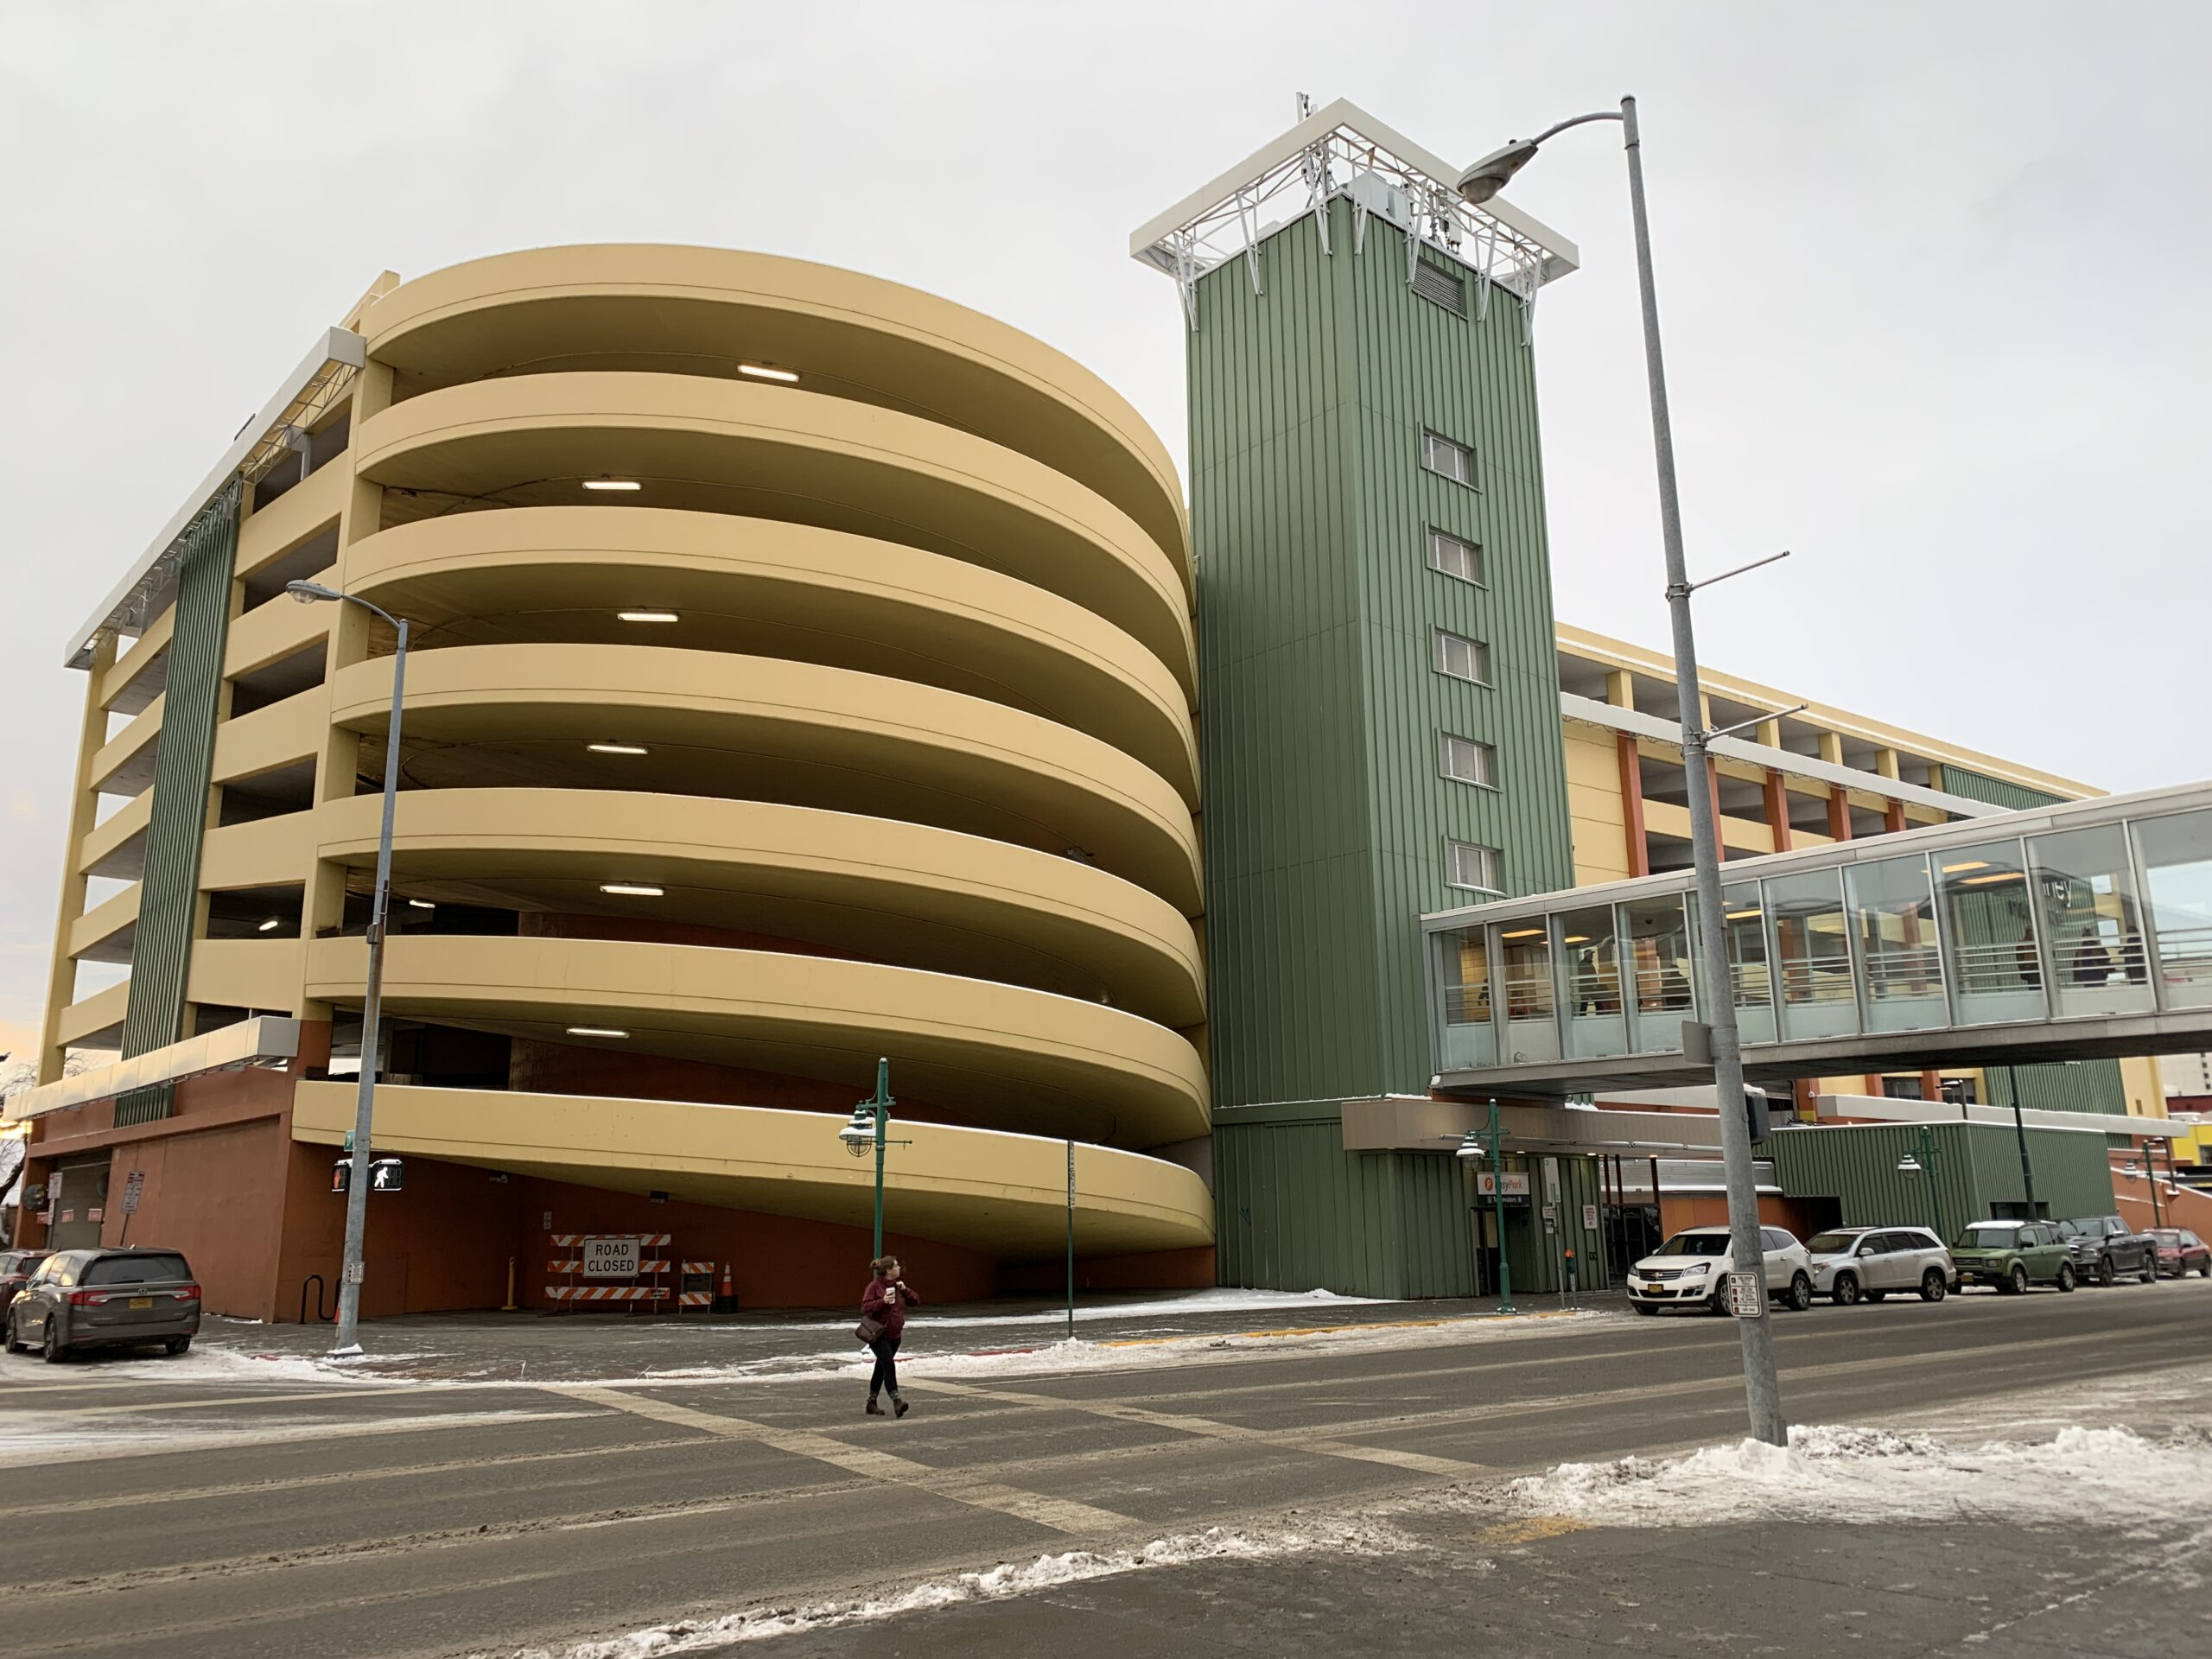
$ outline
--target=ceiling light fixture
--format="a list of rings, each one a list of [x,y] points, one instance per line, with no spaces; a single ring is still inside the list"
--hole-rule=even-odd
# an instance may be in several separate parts
[[[796,384],[800,377],[795,372],[769,365],[749,363],[740,363],[739,372],[747,377],[785,384]]]
[[[626,610],[617,613],[620,620],[633,623],[656,623],[672,624],[681,620],[677,613],[664,610]]]
[[[1753,919],[1760,918],[1762,912],[1758,908],[1753,908],[1726,912],[1726,919],[1734,920]]]
[[[1510,940],[1541,937],[1543,931],[1541,926],[1502,933],[1500,937],[1504,940]]]
[[[608,754],[641,756],[651,753],[645,746],[615,742],[593,742],[587,745],[588,750],[592,753]]]
[[[1960,886],[1980,886],[2006,883],[2024,880],[2024,873],[2013,871],[1967,878]]]
[[[582,486],[588,490],[607,492],[637,492],[642,489],[642,483],[637,480],[617,479],[603,475],[600,478],[582,480]]]
[[[601,883],[599,889],[602,893],[615,896],[631,896],[657,898],[664,896],[664,889],[658,886],[626,883]]]
[[[257,931],[265,933],[276,930],[283,925],[280,918],[272,917],[259,924]]]
[[[429,901],[410,898],[408,902],[410,907],[420,910],[428,911],[435,910],[435,905],[433,901]]]
[[[1987,861],[1976,860],[1942,865],[1942,872],[1946,874],[1960,874],[1989,868]]]
[[[631,1034],[625,1029],[609,1027],[566,1027],[566,1034],[570,1036],[622,1039],[627,1039]]]

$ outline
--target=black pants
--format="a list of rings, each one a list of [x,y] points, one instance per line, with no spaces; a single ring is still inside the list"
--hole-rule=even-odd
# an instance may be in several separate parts
[[[869,1386],[870,1399],[875,1399],[886,1388],[895,1398],[899,1390],[896,1364],[896,1357],[900,1343],[899,1335],[883,1334],[867,1344],[876,1359]]]

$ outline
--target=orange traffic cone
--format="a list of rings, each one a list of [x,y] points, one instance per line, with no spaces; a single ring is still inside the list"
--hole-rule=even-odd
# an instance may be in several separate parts
[[[725,1261],[721,1265],[720,1290],[715,1300],[712,1311],[718,1313],[734,1313],[739,1308],[734,1289],[731,1264]]]

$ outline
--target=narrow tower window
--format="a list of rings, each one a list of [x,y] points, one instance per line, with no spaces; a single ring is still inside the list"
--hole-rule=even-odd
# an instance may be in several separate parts
[[[1431,528],[1428,533],[1428,563],[1436,571],[1478,585],[1484,585],[1483,556],[1481,547],[1440,530]]]
[[[1440,766],[1443,776],[1457,781],[1485,787],[1494,787],[1494,748],[1490,745],[1447,734],[1440,735]]]
[[[1491,683],[1488,645],[1437,627],[1433,632],[1436,672],[1485,687]]]
[[[1503,890],[1500,872],[1501,860],[1497,849],[1447,839],[1447,883],[1450,887],[1491,893],[1502,893]]]
[[[1432,431],[1424,431],[1422,464],[1428,470],[1459,484],[1472,486],[1475,481],[1475,456],[1472,449]]]

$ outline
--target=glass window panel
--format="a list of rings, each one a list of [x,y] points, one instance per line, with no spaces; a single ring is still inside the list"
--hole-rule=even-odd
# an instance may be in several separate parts
[[[2029,837],[2027,843],[2037,899],[2041,911],[2049,988],[2054,1014],[2063,1017],[2146,1012],[2154,1004],[2123,826],[2112,824]]]
[[[1557,1060],[1560,1055],[1548,940],[1543,917],[1535,917],[1500,925],[1495,948],[1496,974],[1506,1012],[1502,1060],[1509,1064]]]
[[[1443,996],[1442,1069],[1448,1071],[1490,1066],[1496,1064],[1496,1042],[1486,945],[1486,929],[1478,926],[1440,934],[1436,938]]]
[[[1961,1026],[2044,1020],[2047,1015],[2042,963],[2034,928],[2031,895],[2023,847],[2017,839],[1947,849],[1934,855],[1943,946],[1955,1020]]]
[[[2159,999],[2169,1008],[2212,1007],[2212,811],[2199,811],[2136,821],[2133,832],[2145,887],[2145,896],[2155,938]]]
[[[1775,1042],[1777,1034],[1774,1003],[1775,976],[1770,964],[1764,921],[1765,912],[1757,883],[1747,883],[1723,887],[1724,925],[1740,1042],[1746,1044]],[[1694,889],[1684,895],[1689,916],[1694,963],[1700,932],[1697,922]],[[1701,972],[1693,971],[1694,983],[1702,983]]]
[[[1851,865],[1845,871],[1853,929],[1857,939],[1864,992],[1864,1027],[1872,1033],[1941,1028],[1949,1022],[1927,860],[1923,855]]]
[[[1632,1050],[1637,1052],[1675,1052],[1681,1049],[1681,1025],[1696,1017],[1693,988],[1696,972],[1681,896],[1670,895],[1630,901],[1620,906],[1622,935],[1625,940],[1624,974],[1628,993]]]
[[[1772,879],[1763,883],[1770,946],[1780,995],[1781,1035],[1788,1041],[1858,1033],[1859,1011],[1839,872],[1834,868]]]
[[[1627,1052],[1621,968],[1611,906],[1597,906],[1561,913],[1554,918],[1565,993],[1566,1018],[1563,1023],[1567,1054],[1576,1058],[1599,1058]]]

